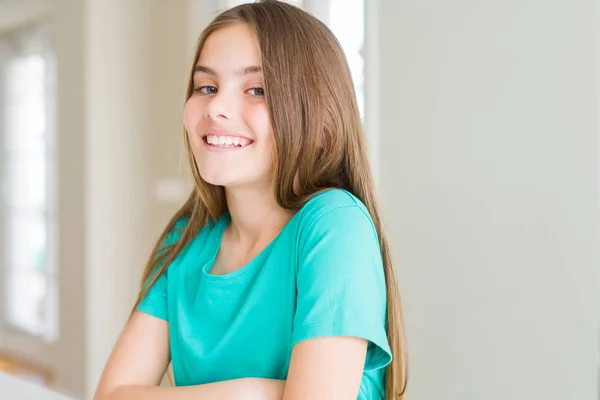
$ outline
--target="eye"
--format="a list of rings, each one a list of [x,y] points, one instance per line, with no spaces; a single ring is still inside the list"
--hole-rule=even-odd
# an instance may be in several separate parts
[[[265,90],[262,88],[258,87],[256,88],[252,88],[246,91],[250,94],[250,95],[258,97],[264,97],[265,93]]]
[[[204,95],[216,94],[217,92],[217,88],[213,86],[202,86],[193,90],[196,92],[198,92]]]

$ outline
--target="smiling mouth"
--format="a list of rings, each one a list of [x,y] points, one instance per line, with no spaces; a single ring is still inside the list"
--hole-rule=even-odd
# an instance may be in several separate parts
[[[204,142],[210,146],[214,147],[225,148],[242,148],[247,146],[253,143],[253,141],[249,139],[241,137],[236,136],[232,136],[212,135],[208,134],[203,138]]]

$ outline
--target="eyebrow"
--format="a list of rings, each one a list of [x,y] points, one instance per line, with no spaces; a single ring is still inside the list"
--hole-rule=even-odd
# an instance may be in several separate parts
[[[235,71],[235,75],[242,76],[261,73],[263,70],[261,66],[248,66]],[[193,74],[200,72],[210,75],[214,76],[218,75],[215,70],[209,67],[201,65],[196,65],[193,70]]]

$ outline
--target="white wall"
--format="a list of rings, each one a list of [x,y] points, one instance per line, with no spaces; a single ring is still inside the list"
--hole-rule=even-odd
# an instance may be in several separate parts
[[[409,400],[596,399],[599,306],[598,297],[599,156],[598,125],[598,3],[590,1],[529,0],[507,1],[381,0],[380,13],[379,111],[381,188],[404,298],[412,363]]]
[[[54,32],[54,44],[56,52],[57,72],[57,104],[58,176],[59,260],[58,264],[59,284],[59,334],[57,342],[53,346],[53,352],[48,364],[55,374],[56,384],[62,389],[73,395],[83,395],[85,388],[85,363],[86,359],[85,322],[85,295],[87,286],[85,278],[85,228],[86,224],[85,207],[85,108],[84,98],[86,75],[84,56],[85,46],[84,26],[85,22],[83,17],[84,5],[81,0],[55,0],[47,3],[53,7],[50,18]]]
[[[185,168],[180,170],[178,161],[182,155],[182,125],[181,118],[184,101],[186,74],[191,66],[187,25],[187,2],[183,0],[166,2],[159,0],[86,0],[85,22],[86,50],[86,129],[86,180],[86,292],[86,396],[91,398],[110,351],[122,330],[139,291],[141,275],[154,243],[177,207],[184,203],[182,198],[177,205],[156,198],[156,182],[173,180],[185,173]]]

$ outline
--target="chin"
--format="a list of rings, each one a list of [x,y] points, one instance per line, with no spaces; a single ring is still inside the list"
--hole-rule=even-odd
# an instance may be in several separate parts
[[[231,185],[232,181],[229,177],[223,176],[221,175],[223,174],[209,174],[200,172],[200,175],[203,180],[212,185],[217,186],[227,186]]]
[[[247,179],[243,179],[240,177],[233,177],[229,176],[225,177],[225,176],[201,174],[202,179],[211,185],[218,186],[230,189],[239,189],[258,188],[262,188],[266,184],[260,180]]]
[[[262,187],[266,181],[270,181],[266,175],[270,176],[270,174],[245,174],[237,168],[219,168],[213,165],[197,165],[197,169],[202,179],[208,183],[215,186],[220,186],[229,188],[242,187]]]
[[[202,169],[198,168],[199,173],[202,179],[208,183],[212,185],[217,186],[230,187],[239,185],[241,181],[245,181],[239,176],[235,176],[231,172],[233,171],[228,171],[208,169]]]

